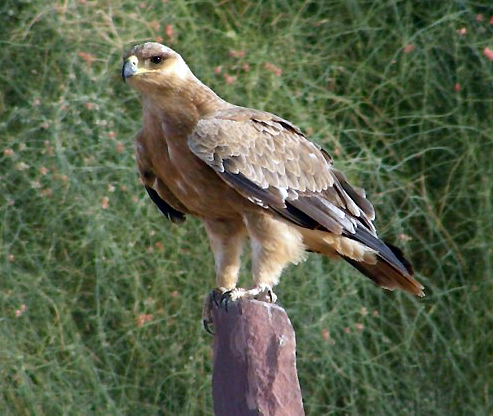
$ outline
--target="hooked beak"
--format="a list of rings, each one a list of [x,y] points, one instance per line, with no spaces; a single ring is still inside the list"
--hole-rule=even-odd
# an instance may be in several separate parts
[[[122,67],[122,78],[124,82],[129,78],[133,76],[140,71],[137,65],[138,63],[138,58],[134,55],[130,55],[125,61]]]

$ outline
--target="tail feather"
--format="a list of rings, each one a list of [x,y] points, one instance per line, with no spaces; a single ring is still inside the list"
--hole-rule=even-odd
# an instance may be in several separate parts
[[[304,243],[311,251],[320,253],[332,258],[341,257],[350,264],[381,287],[389,290],[400,289],[417,296],[424,296],[423,286],[413,278],[413,268],[411,264],[404,256],[400,249],[379,239],[367,232],[357,233],[357,238],[350,238],[342,236],[338,236],[319,230],[308,230],[300,227],[299,229],[303,236]],[[353,241],[353,246],[344,244],[342,240]]]
[[[411,273],[405,274],[393,267],[380,257],[377,254],[377,262],[374,264],[370,264],[356,261],[348,257],[342,256],[346,261],[366,276],[375,282],[379,286],[389,290],[401,289],[407,292],[421,297],[424,296],[424,287],[411,276]]]
[[[392,290],[399,288],[409,293],[419,296],[424,296],[423,286],[411,277],[414,273],[411,263],[405,258],[403,253],[399,248],[376,237],[363,228],[358,228],[351,238],[361,242],[376,251],[377,263],[371,264],[364,262],[358,261],[349,257],[342,256],[345,260],[378,285],[387,289]]]

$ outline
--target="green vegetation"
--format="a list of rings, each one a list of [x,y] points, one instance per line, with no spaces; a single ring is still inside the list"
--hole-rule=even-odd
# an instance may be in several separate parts
[[[493,414],[493,71],[493,8],[490,1],[333,0],[195,1],[6,0],[0,9],[0,415],[211,415],[211,337],[202,331],[200,319],[202,299],[214,283],[213,261],[202,225],[192,218],[180,227],[165,221],[139,184],[133,157],[133,136],[141,124],[138,96],[120,81],[121,53],[131,45],[159,37],[182,54],[198,77],[229,101],[270,111],[292,120],[328,150],[352,181],[364,187],[377,210],[377,226],[382,237],[402,247],[415,264],[418,279],[427,287],[424,300],[380,290],[349,266],[311,255],[303,265],[287,270],[276,292],[297,330],[298,369],[308,415],[480,415]]]

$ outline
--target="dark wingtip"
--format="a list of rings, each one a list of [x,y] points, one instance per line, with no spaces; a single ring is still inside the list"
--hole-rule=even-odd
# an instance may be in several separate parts
[[[148,186],[144,186],[147,192],[151,199],[165,216],[167,218],[174,223],[180,223],[184,222],[186,218],[185,214],[177,210],[172,207],[162,199],[156,191]]]
[[[424,297],[425,295],[423,291],[424,287],[417,281],[409,275],[403,273],[391,265],[385,260],[380,257],[377,258],[377,264],[370,264],[354,260],[344,256],[341,257],[367,277],[371,279],[376,285],[388,290],[393,290],[397,288],[401,289],[408,293],[412,294],[419,297]]]
[[[412,264],[404,257],[404,253],[397,247],[385,241],[384,242],[387,246],[397,258],[411,276],[414,275],[414,270]]]
[[[386,261],[390,265],[404,275],[412,276],[413,272],[413,269],[409,261],[406,260],[401,250],[391,244],[385,242],[370,232],[365,228],[361,227],[357,227],[355,233],[346,233],[346,237],[356,240],[364,244],[378,253],[379,257]]]

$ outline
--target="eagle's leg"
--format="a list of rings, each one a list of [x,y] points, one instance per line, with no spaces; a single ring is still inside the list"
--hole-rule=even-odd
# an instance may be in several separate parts
[[[214,304],[219,302],[221,295],[234,289],[237,283],[240,266],[240,260],[244,238],[246,234],[246,230],[242,220],[240,219],[212,220],[204,220],[205,227],[209,238],[215,261],[216,279],[216,288],[205,299],[203,310],[203,323],[206,330],[210,333],[209,326],[212,322],[211,310]]]
[[[252,271],[254,287],[248,290],[236,288],[221,297],[224,304],[242,297],[254,298],[270,302],[275,302],[277,298],[272,289],[278,282],[283,268],[290,263],[297,263],[304,259],[305,247],[303,243],[302,236],[295,228],[265,212],[254,211],[256,212],[247,212],[243,215],[246,227],[251,241],[252,250]]]

